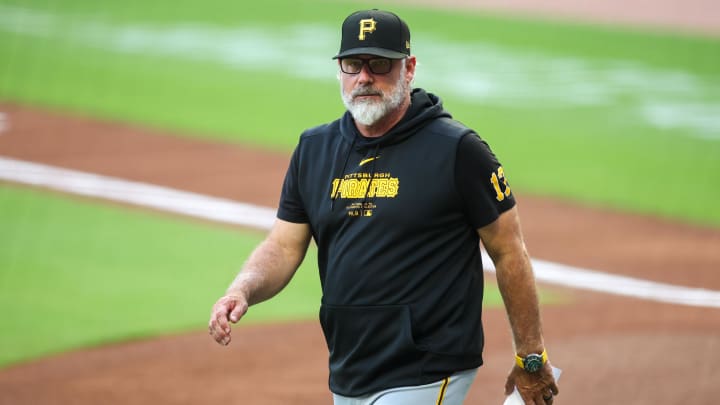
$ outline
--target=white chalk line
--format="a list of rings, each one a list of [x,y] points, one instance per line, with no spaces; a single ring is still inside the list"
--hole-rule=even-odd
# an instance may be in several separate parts
[[[268,208],[233,201],[144,183],[131,181],[45,165],[0,157],[0,180],[22,183],[85,196],[121,202],[199,218],[268,230],[274,221],[275,210]]]
[[[219,222],[268,230],[275,220],[275,209],[158,186],[18,160],[0,157],[0,180],[26,184],[96,198],[106,199]],[[720,308],[720,291],[678,286],[589,270],[538,259],[532,259],[536,279],[541,282],[560,286],[668,303],[692,306]],[[494,272],[494,265],[484,251],[483,256],[486,271]]]

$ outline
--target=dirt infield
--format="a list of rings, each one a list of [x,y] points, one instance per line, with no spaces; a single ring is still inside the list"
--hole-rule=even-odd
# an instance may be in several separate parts
[[[328,404],[332,401],[327,390],[326,350],[317,322],[239,327],[233,344],[226,348],[216,345],[204,332],[126,343],[68,353],[0,370],[0,404],[189,404],[222,402],[236,404]],[[543,308],[547,344],[554,363],[563,369],[560,404],[712,404],[720,394],[720,371],[715,364],[720,357],[720,310],[680,306],[542,285],[572,296],[571,304]],[[288,156],[174,137],[137,128],[0,104],[0,110],[6,114],[9,129],[0,135],[0,155],[157,184],[274,207]],[[720,253],[720,232],[646,217],[636,217],[528,196],[518,196],[529,250],[538,258],[669,283],[720,290]],[[485,319],[487,338],[486,361],[469,396],[469,404],[501,404],[504,375],[511,364],[512,348],[503,310],[486,310]]]

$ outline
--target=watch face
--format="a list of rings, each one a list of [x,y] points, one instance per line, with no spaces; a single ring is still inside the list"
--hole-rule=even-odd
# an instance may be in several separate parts
[[[535,354],[529,354],[524,360],[524,369],[530,373],[534,373],[538,371],[542,368],[543,364],[542,356]]]

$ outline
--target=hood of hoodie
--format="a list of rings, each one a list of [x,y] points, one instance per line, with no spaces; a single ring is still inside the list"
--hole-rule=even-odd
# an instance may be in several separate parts
[[[442,102],[439,97],[422,89],[418,88],[412,90],[411,97],[411,103],[403,118],[389,131],[381,137],[373,138],[367,138],[362,136],[358,131],[351,113],[348,111],[342,116],[340,124],[340,129],[342,137],[349,143],[354,146],[356,150],[366,150],[372,148],[379,148],[401,142],[410,137],[432,120],[439,117],[452,117],[443,107]]]

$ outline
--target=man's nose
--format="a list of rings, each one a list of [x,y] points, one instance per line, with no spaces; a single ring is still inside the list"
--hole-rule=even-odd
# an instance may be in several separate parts
[[[364,63],[358,75],[358,81],[361,83],[371,83],[374,81],[374,77],[367,63]]]

